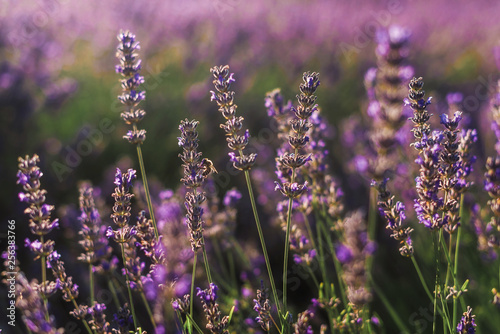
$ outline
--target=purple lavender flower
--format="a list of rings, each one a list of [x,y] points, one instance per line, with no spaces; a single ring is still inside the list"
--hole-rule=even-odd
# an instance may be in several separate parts
[[[405,104],[410,106],[414,112],[413,116],[410,120],[414,123],[414,127],[412,130],[416,141],[415,141],[414,145],[416,145],[426,138],[430,138],[431,131],[428,122],[430,118],[430,115],[426,109],[431,102],[431,98],[425,99],[425,92],[423,89],[424,83],[422,77],[418,78],[414,78],[410,81],[409,88],[409,92],[408,99],[405,100]]]
[[[135,35],[128,31],[120,33],[117,37],[120,42],[118,46],[116,55],[120,62],[115,68],[117,73],[121,74],[122,78],[120,81],[123,90],[121,95],[118,96],[118,100],[125,106],[126,111],[121,114],[122,119],[128,124],[132,125],[133,129],[129,131],[123,138],[128,140],[130,143],[138,145],[142,144],[146,138],[146,131],[142,129],[137,128],[138,123],[142,120],[146,113],[144,110],[138,108],[139,103],[145,99],[145,92],[139,90],[139,86],[144,83],[144,77],[139,74],[141,67],[141,61],[138,57],[137,51],[140,49],[139,42],[136,41]]]
[[[303,166],[311,160],[311,155],[300,154],[300,151],[305,148],[306,144],[310,141],[307,134],[312,125],[309,121],[310,117],[317,111],[318,107],[315,103],[317,98],[314,94],[320,83],[318,73],[305,72],[303,75],[303,83],[300,84],[299,88],[301,92],[297,97],[299,103],[297,108],[291,107],[296,117],[296,118],[290,121],[291,130],[288,140],[289,144],[294,152],[281,151],[277,160],[277,169],[280,176],[280,182],[276,182],[276,190],[280,190],[285,197],[292,198],[298,198],[307,190],[307,180],[299,184],[295,179],[295,170]]]
[[[462,113],[457,110],[451,120],[447,114],[441,114],[441,123],[445,128],[443,135],[442,147],[440,155],[440,165],[439,172],[441,176],[440,188],[445,193],[446,203],[443,203],[443,212],[445,213],[447,220],[445,228],[449,233],[453,233],[459,225],[460,218],[459,211],[460,193],[455,191],[458,181],[460,166],[460,154],[458,150],[459,146],[458,136],[459,130],[457,129],[462,117]]]
[[[467,311],[463,313],[463,315],[460,321],[457,325],[456,329],[458,334],[472,334],[476,333],[476,331],[475,327],[477,326],[475,322],[475,315],[472,314],[472,308],[469,306],[467,306]]]
[[[291,110],[293,106],[290,100],[285,104],[284,99],[279,88],[277,88],[267,93],[266,92],[265,101],[264,105],[267,109],[268,116],[273,117],[277,117],[284,116],[288,115]]]
[[[53,273],[60,285],[60,288],[63,293],[63,299],[68,302],[75,302],[75,301],[79,294],[78,285],[74,283],[72,277],[67,276],[63,261],[60,259],[61,255],[56,251],[54,251],[48,256],[47,261],[48,259],[47,267],[51,269]]]
[[[17,295],[16,302],[16,306],[22,313],[22,318],[30,331],[34,333],[41,333],[52,334],[61,333],[62,330],[56,330],[54,317],[46,318],[47,310],[37,290],[37,286],[36,282],[29,283],[24,275],[21,271],[16,277],[16,289]]]
[[[209,288],[204,290],[197,288],[197,293],[196,295],[200,298],[207,321],[206,329],[209,329],[212,334],[229,334],[229,331],[227,330],[229,319],[227,316],[222,317],[222,315],[219,309],[219,305],[216,301],[218,297],[217,295],[218,287],[214,283],[210,283]]]
[[[411,236],[413,229],[409,227],[405,227],[405,221],[406,217],[405,210],[405,205],[401,202],[395,202],[394,198],[387,189],[388,178],[387,178],[380,182],[373,180],[371,185],[378,191],[377,205],[381,216],[388,222],[386,227],[392,231],[391,237],[400,242],[401,246],[399,250],[401,255],[406,256],[412,256],[413,250]]]
[[[139,214],[137,218],[136,230],[137,232],[135,237],[138,241],[134,244],[142,249],[147,257],[151,259],[153,266],[164,263],[165,259],[164,248],[162,242],[162,236],[156,238],[153,224],[151,219],[146,218],[146,213],[143,209]]]
[[[197,151],[198,143],[198,134],[196,130],[198,122],[194,120],[190,121],[186,119],[180,123],[179,129],[182,136],[178,138],[179,144],[183,149],[183,153],[178,155],[183,162],[183,168],[184,174],[181,180],[187,188],[192,190],[186,193],[185,198],[185,206],[187,210],[186,220],[190,233],[191,246],[194,253],[203,246],[203,227],[204,223],[202,217],[204,211],[201,205],[206,199],[204,192],[198,192],[197,188],[202,187],[207,177],[214,170],[213,165],[209,159],[201,159],[202,153]]]
[[[39,158],[36,154],[32,157],[26,156],[24,159],[19,156],[19,170],[17,174],[18,179],[17,183],[22,185],[24,192],[19,192],[19,198],[21,202],[25,202],[29,204],[29,206],[25,211],[29,218],[29,226],[33,234],[40,236],[46,235],[55,228],[59,227],[59,220],[57,219],[51,220],[51,213],[54,208],[54,206],[46,204],[45,201],[46,190],[41,188],[40,178],[41,178],[43,174],[37,165],[39,162]]]
[[[90,317],[89,324],[92,330],[99,334],[104,334],[109,333],[110,329],[110,324],[106,320],[106,313],[105,315],[106,305],[102,303],[93,302],[95,303],[87,309],[87,312]]]
[[[133,325],[133,318],[130,312],[127,302],[124,306],[119,309],[117,313],[113,314],[114,320],[114,321],[118,327],[118,333],[122,334],[123,333],[129,333],[130,327],[134,326]]]
[[[293,323],[294,334],[313,334],[312,326],[309,324],[311,319],[312,318],[313,318],[315,314],[310,310],[307,310],[303,312],[298,314],[298,318],[296,323],[294,325]]]
[[[216,66],[210,69],[214,78],[213,83],[218,92],[211,91],[211,101],[215,101],[219,107],[219,110],[226,120],[225,124],[220,124],[226,133],[226,138],[229,148],[234,151],[229,153],[231,162],[236,169],[241,170],[250,170],[254,164],[257,155],[255,153],[247,154],[243,153],[249,141],[249,133],[247,129],[241,136],[243,118],[235,115],[237,106],[234,102],[234,96],[235,92],[229,90],[231,83],[235,81],[233,77],[234,73],[229,73],[229,65],[223,66]]]
[[[96,265],[101,259],[110,257],[112,249],[108,244],[108,240],[105,236],[106,227],[102,225],[99,213],[95,205],[93,194],[93,189],[89,184],[85,184],[80,187],[80,209],[81,213],[80,220],[82,227],[78,233],[83,239],[78,242],[83,247],[84,251],[78,258],[78,260],[94,265]]]
[[[255,303],[253,308],[258,314],[255,320],[261,327],[267,333],[270,329],[271,308],[268,293],[267,291],[268,289],[264,287],[263,281],[261,281],[261,288],[257,290],[257,298],[252,301]]]
[[[236,203],[242,198],[242,194],[237,190],[236,189],[232,189],[227,192],[226,193],[223,200],[223,204],[228,207],[232,207],[236,206]]]
[[[370,291],[366,289],[365,284],[367,279],[365,269],[367,258],[372,255],[374,249],[374,245],[372,241],[368,240],[366,229],[366,225],[360,212],[356,212],[346,218],[344,222],[344,236],[342,245],[336,249],[341,252],[339,260],[343,266],[343,277],[347,287],[347,296],[349,300],[353,305],[356,314],[361,312],[364,306],[370,301],[372,296]]]
[[[437,132],[431,133],[429,122],[430,115],[426,109],[430,102],[430,98],[425,101],[425,92],[423,88],[424,83],[422,78],[413,78],[409,85],[409,94],[406,103],[410,105],[414,112],[414,116],[410,119],[414,124],[413,133],[416,141],[412,144],[419,153],[418,157],[415,161],[420,167],[419,176],[415,179],[418,198],[414,200],[414,206],[419,222],[430,229],[438,229],[448,224],[449,216],[442,217],[441,212],[445,204],[439,194],[439,190],[444,186],[443,180],[449,180],[450,176],[442,177],[442,172],[446,170],[445,174],[452,175],[456,172],[455,167],[452,162],[456,157],[453,152],[453,157],[450,157],[441,147],[441,143],[446,136],[443,145],[447,150],[456,150],[456,146],[454,142],[456,138],[456,127],[461,117],[460,113],[451,120],[446,116],[442,116],[442,122],[446,128],[444,133]],[[440,158],[447,166],[443,168],[440,163]]]
[[[486,163],[486,169],[484,187],[491,199],[487,203],[490,207],[490,209],[493,214],[486,228],[486,232],[488,235],[488,245],[491,247],[500,247],[500,238],[497,232],[499,230],[500,222],[500,201],[500,156],[494,157],[496,158],[488,157]]]
[[[113,238],[117,243],[127,243],[136,233],[136,228],[129,225],[131,213],[131,200],[134,195],[129,192],[132,185],[131,181],[136,177],[136,171],[130,168],[124,175],[118,167],[117,167],[114,184],[116,185],[114,193],[112,195],[115,200],[111,217],[118,228],[117,230],[113,230],[110,226],[106,232],[106,236],[109,238]]]

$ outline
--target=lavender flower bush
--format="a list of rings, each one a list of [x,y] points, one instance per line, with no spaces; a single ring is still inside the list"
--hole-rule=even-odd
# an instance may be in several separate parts
[[[6,126],[5,139],[26,138],[2,152],[5,187],[6,226],[2,231],[2,308],[8,312],[0,321],[1,333],[326,333],[494,333],[500,325],[500,79],[500,52],[492,38],[476,38],[486,30],[499,28],[494,11],[499,5],[480,0],[475,7],[461,0],[454,10],[441,0],[428,5],[400,2],[360,6],[343,2],[273,3],[283,19],[276,19],[267,3],[218,2],[176,6],[105,2],[96,14],[93,0],[78,8],[59,2],[47,3],[43,15],[23,2],[10,2],[1,10],[0,36],[0,106],[21,120],[17,135],[9,137],[14,127]],[[463,30],[457,21],[435,16],[444,10],[458,14],[468,11],[473,28]],[[84,24],[86,15],[97,15],[106,23],[98,37],[95,26]],[[123,25],[135,30],[120,30],[116,50],[110,51],[111,36]],[[455,42],[439,40],[455,29]],[[72,33],[82,36],[69,47]],[[163,15],[180,14],[166,23]],[[115,54],[114,74],[109,59]],[[436,31],[426,28],[433,19]],[[71,21],[68,31],[57,32]],[[70,53],[77,52],[74,64]]]

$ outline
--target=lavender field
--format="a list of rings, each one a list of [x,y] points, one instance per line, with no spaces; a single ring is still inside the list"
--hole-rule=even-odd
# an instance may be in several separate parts
[[[426,2],[411,0],[363,1],[292,0],[136,1],[0,0],[0,144],[2,187],[0,194],[0,251],[2,258],[0,293],[0,333],[177,333],[190,334],[277,333],[281,334],[342,333],[499,333],[500,324],[500,12],[500,2],[491,0]]]

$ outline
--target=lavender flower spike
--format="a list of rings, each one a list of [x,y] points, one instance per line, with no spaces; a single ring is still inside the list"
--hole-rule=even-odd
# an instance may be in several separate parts
[[[29,226],[32,233],[39,236],[45,235],[52,231],[55,228],[59,227],[58,219],[51,220],[51,213],[54,208],[52,205],[45,204],[45,200],[46,190],[41,188],[40,178],[41,178],[43,174],[37,165],[40,161],[38,155],[34,154],[33,157],[26,156],[24,159],[19,156],[19,170],[17,174],[18,179],[17,183],[22,185],[24,192],[19,192],[19,198],[21,202],[25,202],[29,204],[29,206],[25,211],[29,218]]]
[[[40,295],[36,290],[36,282],[29,283],[24,275],[21,271],[16,278],[16,289],[17,293],[16,306],[22,313],[23,317],[22,317],[29,331],[34,333],[59,334],[63,333],[63,329],[56,329],[54,322],[56,320],[52,317],[46,319],[45,315],[47,310],[40,297]]]
[[[269,298],[267,291],[267,288],[264,287],[263,281],[261,281],[261,289],[257,291],[257,299],[252,300],[255,304],[253,309],[259,314],[255,319],[257,322],[265,332],[269,332],[270,328],[271,308]]]
[[[117,37],[120,42],[118,46],[116,55],[120,62],[115,68],[116,72],[122,75],[121,83],[122,89],[122,94],[118,96],[118,100],[125,106],[126,111],[121,114],[122,119],[128,124],[132,125],[132,129],[123,137],[133,144],[142,144],[146,138],[146,131],[142,129],[137,129],[137,125],[143,118],[146,114],[144,110],[138,108],[139,103],[145,99],[145,92],[139,90],[139,86],[144,83],[144,77],[139,74],[141,67],[141,61],[138,57],[137,50],[141,49],[136,39],[135,35],[128,31],[120,33]]]
[[[211,91],[211,101],[216,101],[219,109],[226,121],[221,127],[226,133],[226,139],[228,146],[233,152],[229,152],[230,160],[235,168],[239,170],[250,170],[254,164],[257,155],[254,153],[248,154],[244,154],[244,150],[248,144],[249,140],[249,134],[248,130],[242,131],[244,117],[236,116],[236,110],[237,106],[234,102],[234,96],[235,92],[229,90],[231,83],[235,81],[233,77],[234,73],[229,73],[229,65],[223,66],[216,66],[210,69],[214,77],[213,84],[218,92]]]
[[[129,226],[131,211],[130,201],[134,195],[129,192],[132,185],[132,181],[136,176],[136,171],[132,169],[128,169],[127,173],[122,174],[121,170],[117,168],[114,184],[116,185],[114,193],[112,195],[115,200],[111,217],[114,223],[118,226],[118,230],[114,230],[109,226],[106,235],[108,238],[112,238],[118,243],[127,243],[136,232],[135,227]]]
[[[373,179],[371,186],[375,188],[378,192],[377,206],[378,206],[380,214],[387,222],[386,228],[390,229],[392,232],[391,237],[400,242],[401,246],[399,250],[401,255],[409,257],[413,255],[413,251],[411,235],[413,229],[409,227],[405,227],[405,221],[406,217],[405,212],[405,205],[401,202],[395,202],[394,198],[387,189],[388,177],[382,181],[378,182]]]
[[[89,184],[85,184],[80,187],[80,207],[81,213],[80,220],[82,224],[82,228],[78,233],[83,239],[78,242],[83,247],[84,251],[77,259],[89,264],[96,265],[100,260],[110,257],[112,250],[108,244],[108,240],[105,236],[106,227],[102,225],[99,213],[96,208],[93,196],[93,189]]]
[[[202,159],[202,153],[197,151],[198,145],[198,134],[196,130],[198,122],[194,120],[190,121],[186,119],[178,126],[182,136],[178,138],[179,142],[179,146],[183,147],[183,152],[179,156],[183,162],[183,177],[181,180],[187,188],[192,189],[185,194],[185,204],[187,211],[187,224],[191,234],[190,239],[193,253],[203,246],[203,227],[204,223],[202,219],[203,211],[201,205],[206,199],[204,192],[198,192],[197,188],[202,187],[209,174],[215,170],[210,160],[206,159]]]
[[[472,315],[472,309],[469,305],[466,312],[464,312],[462,317],[456,328],[458,334],[472,334],[476,333],[476,331],[475,327],[477,326],[475,322],[475,315]]]
[[[227,328],[229,324],[229,320],[228,316],[222,316],[219,307],[218,303],[216,301],[218,297],[217,295],[218,287],[214,283],[210,283],[210,288],[203,290],[197,287],[197,296],[200,298],[206,318],[208,322],[205,328],[209,329],[212,334],[230,334]]]
[[[414,143],[416,149],[420,150],[419,142],[423,140],[430,137],[430,126],[428,122],[431,116],[426,109],[431,102],[431,98],[425,99],[425,92],[423,89],[424,83],[423,78],[414,78],[410,81],[409,86],[409,92],[408,99],[405,99],[405,104],[410,106],[413,109],[414,113],[413,117],[409,119],[414,123],[414,127],[412,131],[416,140],[415,145]]]

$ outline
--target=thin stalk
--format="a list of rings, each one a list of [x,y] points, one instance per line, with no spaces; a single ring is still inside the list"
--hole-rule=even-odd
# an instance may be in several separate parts
[[[176,320],[176,323],[175,321],[177,329],[181,331],[182,334],[186,334],[186,332],[184,326],[184,322],[182,321],[182,317],[181,313],[177,310],[176,311],[177,317],[181,325],[179,328],[179,324]]]
[[[157,326],[152,312],[148,302],[147,301],[145,296],[144,291],[140,291],[142,292],[140,294],[143,302],[146,307],[147,312],[149,316],[151,322],[155,330],[156,333],[156,330]]]
[[[330,291],[331,287],[324,266],[324,257],[322,241],[322,237],[323,233],[320,232],[322,228],[326,230],[326,228],[323,224],[323,222],[318,219],[317,211],[315,209],[316,222],[316,226],[319,246],[318,250],[319,250],[321,260],[320,265],[322,268],[323,281],[324,281],[326,286],[325,290],[325,294],[328,300],[330,300]],[[340,274],[340,264],[337,262],[333,246],[332,244],[329,248],[332,255],[335,267],[340,290],[343,303],[347,306],[347,300],[344,289],[341,287]],[[329,320],[330,330],[333,332],[334,329],[332,309],[329,307],[327,307],[327,311]],[[324,235],[326,235],[327,242],[330,246],[330,240],[328,232],[324,230]],[[336,293],[333,291],[334,295]]]
[[[453,270],[454,278],[454,286],[456,290],[458,287],[458,280],[457,276],[458,272],[458,267],[459,249],[461,234],[461,224],[459,224],[457,228],[457,234],[455,250],[454,266]],[[457,322],[457,299],[454,295],[453,302],[453,317],[452,315],[453,323],[451,324],[455,325]],[[461,219],[463,216],[463,210],[464,194],[461,194],[460,201],[460,208],[459,215]]]
[[[115,305],[118,310],[120,307],[120,303],[118,297],[117,292],[114,285],[113,280],[107,280],[108,286],[112,294]]]
[[[377,212],[377,202],[376,189],[370,186],[369,198],[369,202],[368,223],[368,236],[370,241],[375,241],[376,224]],[[366,272],[371,272],[371,269],[373,261],[373,256],[369,256],[367,260],[366,267]]]
[[[41,262],[42,280],[42,284],[46,284],[46,257],[43,253],[41,256]],[[49,322],[49,317],[47,301],[47,297],[43,294],[42,293],[42,297],[45,313],[45,320]],[[44,237],[42,234],[40,237],[40,241],[43,246],[44,243]]]
[[[204,262],[206,272],[209,283],[211,283],[213,282],[210,270],[208,259],[204,242],[203,237],[202,238],[203,241],[202,246],[202,250]]]
[[[136,148],[137,148],[138,159],[140,167],[142,179],[144,187],[147,204],[150,215],[153,225],[156,239],[158,239],[159,235],[159,234],[154,213],[148,184],[145,167],[144,166],[142,151],[140,144],[137,144]],[[133,124],[133,129],[137,131],[137,127],[136,124]]]
[[[260,221],[257,210],[250,177],[248,169],[244,171],[244,172],[248,190],[252,208],[256,224],[263,253],[267,269],[272,291],[275,304],[277,308],[279,314],[281,314],[281,310],[273,275],[265,242]],[[281,322],[281,316],[280,319]]]
[[[308,270],[309,274],[310,274],[317,289],[319,290],[319,283],[312,270],[310,266],[306,265],[305,265]]]
[[[288,203],[288,208],[286,225],[285,246],[284,252],[283,271],[283,313],[287,315],[287,284],[288,272],[289,252],[290,244],[291,222],[293,206],[293,199],[294,198],[290,197]],[[296,169],[292,167],[291,184],[295,183]],[[289,328],[287,319],[285,320],[287,332]],[[297,156],[298,152],[297,148],[294,149],[294,155]]]
[[[437,295],[439,287],[439,259],[440,247],[441,235],[443,235],[439,232],[435,232],[433,233],[434,245],[434,253],[436,269],[435,282],[435,286],[433,302],[433,321],[432,330],[433,334],[436,333],[437,303]],[[438,233],[439,237],[435,234]]]
[[[93,265],[91,264],[89,264],[89,273],[90,291],[90,299],[91,307],[94,303],[94,280],[93,269]]]
[[[89,334],[93,334],[93,333],[89,326],[87,321],[84,319],[82,319],[82,323],[83,322],[85,327]],[[72,296],[70,291],[66,291],[68,294],[68,296],[71,296],[71,300],[76,310],[77,308],[78,310],[78,304],[77,304],[75,299]],[[66,289],[69,290],[69,288]]]
[[[135,330],[136,329],[138,328],[137,324],[137,320],[136,318],[134,305],[131,291],[130,287],[130,283],[128,274],[128,270],[126,264],[125,254],[124,249],[124,243],[120,243],[122,255],[122,258],[125,271],[126,281],[126,285],[128,292],[130,303],[131,310],[133,318],[134,326]]]
[[[195,277],[197,261],[197,251],[195,251],[194,254],[193,263],[193,267],[191,285],[190,304],[190,313],[189,311],[190,318],[191,320],[192,319],[193,313],[193,307],[194,293]],[[193,321],[192,323],[190,319],[189,329],[189,332],[192,333],[192,329]]]
[[[198,333],[203,334],[204,334],[203,332],[194,320],[192,316],[190,314],[186,314],[186,315],[190,321],[193,325],[195,329],[196,329]]]
[[[283,311],[286,315],[287,309],[287,280],[288,272],[287,274],[288,266],[289,252],[290,244],[291,222],[293,198],[289,197],[288,209],[286,226],[285,247],[284,251],[283,274]]]
[[[453,275],[453,267],[449,264],[448,264],[445,281],[444,287],[448,286],[448,284],[450,273]],[[453,234],[449,234],[448,255],[449,253],[451,256],[453,249],[452,250],[453,241]]]
[[[426,293],[432,302],[433,301],[433,297],[426,283],[418,264],[415,259],[414,255],[411,255],[411,259],[421,283]]]
[[[213,249],[217,258],[217,262],[220,264],[220,268],[223,272],[222,274],[226,277],[230,277],[230,274],[228,270],[224,264],[224,258],[222,254],[221,248],[220,248],[218,243],[214,236],[210,238]]]
[[[232,252],[227,252],[228,261],[229,265],[229,269],[231,280],[232,280],[231,285],[232,289],[234,289],[236,293],[237,291],[237,282],[235,266],[234,259]]]
[[[383,290],[377,285],[373,279],[370,281],[372,282],[372,286],[374,290],[384,305],[394,321],[400,332],[405,333],[410,333],[410,332],[403,321],[401,319],[397,312],[391,304],[391,303],[388,299],[383,292]]]
[[[442,231],[440,231],[440,245],[443,249],[443,252],[447,261],[449,268],[450,266],[450,271],[452,275],[453,279],[455,279],[454,272],[454,265],[451,259],[451,257],[443,237],[442,236]]]
[[[348,304],[346,294],[345,295],[346,288],[344,284],[344,282],[341,277],[342,275],[342,270],[341,265],[337,258],[335,249],[329,237],[327,238],[326,239],[328,244],[329,250],[332,256],[335,269],[341,297],[343,303],[346,305]],[[328,231],[325,225],[321,223],[319,225],[322,230],[323,230],[323,234],[328,235]]]
[[[251,264],[246,254],[239,243],[233,235],[231,238],[230,238],[235,249],[239,256],[246,266],[250,266]]]
[[[272,321],[276,328],[279,334],[280,334],[282,333],[279,328],[279,327],[276,323],[273,317],[271,315],[270,317],[271,321]]]

